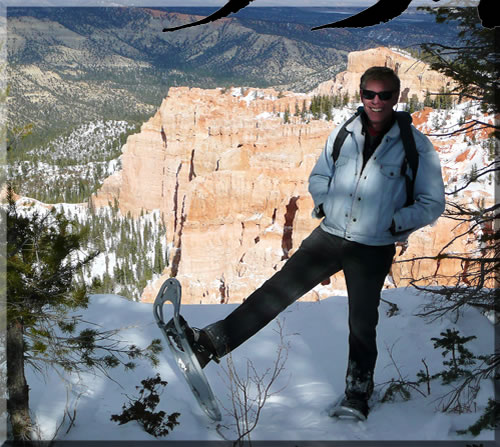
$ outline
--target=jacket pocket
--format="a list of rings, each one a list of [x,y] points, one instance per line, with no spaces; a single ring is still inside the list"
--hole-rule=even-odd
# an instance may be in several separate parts
[[[395,180],[401,176],[400,172],[401,168],[399,166],[391,164],[385,164],[380,166],[381,173],[386,177],[386,178]]]
[[[341,217],[342,215],[342,211],[346,206],[346,200],[345,191],[351,190],[354,186],[353,184],[355,180],[355,170],[356,160],[342,155],[340,155],[335,164],[335,169],[333,177],[330,184],[328,194],[324,204],[324,211],[326,216],[326,220],[329,225],[335,227],[339,226],[343,220]]]
[[[379,213],[376,228],[379,233],[388,232],[392,222],[395,212],[404,205],[404,200],[405,186],[404,177],[401,176],[401,167],[394,164],[385,164],[380,166],[380,171],[383,182],[383,186],[380,192]]]

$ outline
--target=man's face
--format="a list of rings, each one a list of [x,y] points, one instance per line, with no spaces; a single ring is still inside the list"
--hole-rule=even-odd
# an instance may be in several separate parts
[[[398,92],[394,90],[393,83],[389,80],[371,80],[366,83],[364,90],[363,88],[360,93],[363,105],[368,118],[372,125],[377,126],[384,125],[391,119],[393,108],[398,103]],[[385,100],[380,99],[379,95],[375,95],[371,100],[363,96],[363,91],[371,97],[374,92],[378,93],[383,92],[393,92],[390,98]]]

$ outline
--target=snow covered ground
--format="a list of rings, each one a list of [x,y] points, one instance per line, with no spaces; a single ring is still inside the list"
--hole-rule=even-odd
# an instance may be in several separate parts
[[[266,403],[257,426],[251,435],[252,440],[366,440],[427,441],[460,440],[464,445],[494,440],[494,431],[484,430],[475,438],[471,435],[457,435],[456,430],[465,429],[477,420],[494,391],[491,380],[483,381],[476,402],[476,412],[461,414],[439,412],[439,397],[450,389],[435,381],[431,382],[431,395],[426,397],[415,391],[409,401],[375,402],[367,422],[342,421],[328,416],[328,408],[343,392],[347,353],[347,298],[340,294],[319,302],[296,302],[278,317],[289,346],[285,368],[274,389],[285,387]],[[141,380],[159,374],[167,383],[156,411],[180,412],[179,424],[163,440],[221,440],[220,431],[229,441],[237,438],[232,419],[223,408],[232,406],[224,371],[228,367],[224,358],[220,363],[207,365],[205,372],[220,403],[223,418],[220,424],[229,428],[216,430],[216,425],[200,409],[176,367],[170,361],[168,348],[164,342],[164,348],[157,370],[145,361],[139,363],[136,369],[127,372],[119,368],[111,371],[112,379],[90,374],[69,377],[67,385],[51,370],[45,378],[30,371],[27,377],[30,387],[30,403],[44,439],[51,439],[62,420],[65,408],[76,409],[76,419],[68,434],[69,418],[59,428],[56,438],[68,440],[155,440],[135,422],[120,425],[110,420],[111,414],[120,414],[127,395],[137,398]],[[467,346],[475,355],[492,353],[494,348],[494,328],[489,320],[473,309],[467,309],[458,322],[446,319],[430,323],[414,315],[429,298],[411,289],[392,289],[383,291],[383,298],[397,304],[400,312],[390,318],[386,313],[390,306],[381,303],[378,336],[379,356],[375,377],[378,398],[386,387],[385,383],[399,376],[390,354],[405,379],[414,381],[424,358],[431,374],[444,370],[442,350],[435,350],[431,339],[447,329],[458,329],[462,336],[477,335]],[[145,347],[154,338],[161,338],[161,333],[154,322],[151,304],[130,301],[115,295],[93,295],[88,310],[79,311],[87,321],[97,323],[108,329],[126,327],[120,335],[123,340]],[[246,376],[247,359],[251,360],[259,374],[273,366],[280,338],[277,332],[279,326],[275,320],[231,355],[240,376]],[[181,314],[194,326],[201,327],[226,316],[236,306],[232,304],[214,305],[186,305],[181,307]]]

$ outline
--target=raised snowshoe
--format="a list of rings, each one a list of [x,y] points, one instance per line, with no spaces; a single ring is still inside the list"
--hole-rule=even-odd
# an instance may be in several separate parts
[[[153,305],[153,313],[156,321],[166,340],[175,361],[200,406],[209,417],[216,421],[221,420],[221,414],[211,388],[202,369],[214,356],[197,342],[199,335],[199,329],[191,329],[179,312],[181,301],[181,285],[176,279],[170,278],[164,282],[159,291]],[[167,324],[163,317],[163,306],[168,300],[173,304],[173,317]]]

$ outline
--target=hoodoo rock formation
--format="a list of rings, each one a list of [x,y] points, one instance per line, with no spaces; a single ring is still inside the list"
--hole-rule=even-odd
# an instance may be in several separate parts
[[[312,202],[307,191],[307,178],[332,126],[331,122],[316,120],[306,123],[292,116],[291,123],[284,124],[283,115],[287,107],[293,116],[296,105],[309,100],[309,96],[259,89],[204,90],[195,88],[172,88],[155,116],[142,126],[141,132],[128,138],[123,148],[122,171],[110,177],[93,199],[96,206],[108,205],[117,199],[122,212],[137,215],[143,210],[160,209],[165,218],[170,249],[169,267],[164,277],[174,275],[181,281],[186,302],[220,302],[241,301],[253,289],[280,267],[303,237],[317,224],[310,217]],[[145,290],[143,298],[147,300],[154,297],[159,281]]]
[[[348,53],[347,70],[336,75],[335,79],[323,83],[314,90],[314,94],[334,95],[347,93],[353,97],[359,90],[359,82],[362,74],[369,68],[373,66],[384,66],[394,69],[401,81],[401,102],[406,102],[415,94],[420,101],[423,101],[427,93],[439,93],[440,89],[445,88],[450,89],[453,85],[453,80],[440,73],[430,69],[428,64],[391,49],[383,47]]]
[[[320,222],[310,217],[313,204],[307,189],[308,176],[320,153],[327,137],[336,124],[352,113],[346,110],[335,116],[336,123],[320,120],[304,120],[295,114],[296,108],[310,102],[311,94],[280,93],[272,89],[241,88],[208,90],[172,87],[156,114],[142,126],[140,133],[130,136],[123,148],[122,171],[111,176],[93,198],[94,206],[106,206],[117,201],[122,212],[138,216],[142,210],[160,209],[164,216],[170,249],[169,264],[162,276],[145,289],[142,300],[153,300],[162,281],[170,276],[177,276],[183,287],[183,302],[192,303],[240,302],[282,266],[302,241]],[[413,235],[407,257],[436,253],[452,230],[450,222],[440,218],[435,227],[424,229]],[[384,65],[389,58],[406,72],[406,67],[418,63],[390,50],[375,49],[368,63],[372,65]],[[341,274],[334,276],[329,284],[319,286],[303,298],[314,301],[332,295],[334,291],[346,288]],[[371,52],[360,52],[349,56],[350,66],[355,72],[345,74],[343,79],[352,78],[365,68],[359,61],[366,59]],[[397,264],[393,270],[392,285],[405,285],[410,266]],[[419,92],[426,89],[426,78],[436,82],[434,76],[414,74]],[[449,139],[437,146],[438,151],[446,151],[453,142]],[[437,267],[422,263],[420,267],[430,274]],[[290,111],[290,121],[283,119],[286,111]],[[457,269],[456,264],[441,268]],[[425,123],[419,114],[415,121]]]

